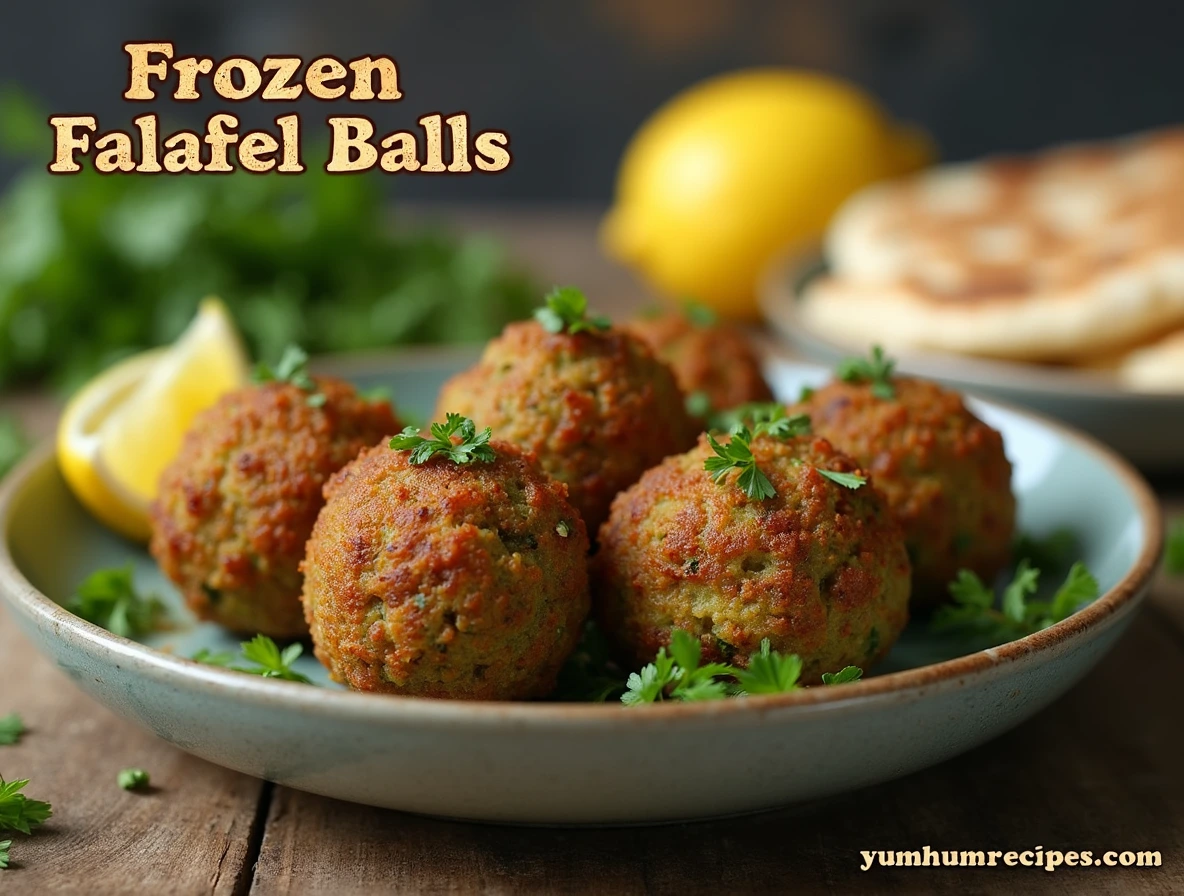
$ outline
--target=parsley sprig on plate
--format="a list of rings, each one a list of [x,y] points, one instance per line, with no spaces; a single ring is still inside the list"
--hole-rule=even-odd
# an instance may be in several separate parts
[[[63,606],[70,612],[119,636],[130,638],[140,637],[159,627],[164,617],[165,610],[162,602],[155,595],[142,595],[135,588],[131,563],[124,566],[99,570],[87,577]]]
[[[580,289],[570,287],[555,287],[545,298],[545,305],[537,309],[534,314],[535,319],[550,333],[557,334],[565,332],[572,335],[582,332],[597,332],[609,329],[611,322],[606,316],[601,315],[587,316],[588,302],[586,296]]]
[[[836,370],[837,377],[844,382],[854,383],[869,382],[872,394],[882,399],[889,400],[894,399],[896,394],[892,379],[896,362],[886,356],[881,346],[874,345],[868,357],[853,357],[842,360]]]
[[[455,463],[463,465],[474,461],[493,462],[497,457],[489,443],[492,433],[488,426],[479,433],[472,419],[459,414],[447,413],[445,423],[431,423],[430,432],[432,438],[428,439],[420,435],[420,427],[408,426],[399,434],[391,439],[389,445],[392,449],[412,451],[410,463],[414,465],[423,464],[435,456],[443,456]]]
[[[784,655],[771,648],[768,638],[761,641],[760,652],[751,657],[747,669],[724,663],[701,663],[701,642],[682,630],[673,630],[669,648],[661,648],[654,662],[629,675],[621,702],[629,706],[664,701],[694,702],[752,695],[783,693],[798,689],[802,665],[800,658],[795,654]],[[824,684],[839,684],[857,680],[863,675],[859,667],[849,666],[838,672],[823,674]]]
[[[25,731],[23,720],[17,713],[10,713],[4,716],[0,716],[0,746],[14,745],[18,742]]]
[[[53,814],[51,805],[47,802],[31,799],[22,792],[29,782],[26,778],[6,782],[0,775],[0,834],[10,831],[26,834],[30,834],[33,828],[44,823]],[[9,851],[12,841],[8,839],[0,841],[0,869],[9,867]]]
[[[730,442],[721,445],[711,433],[707,434],[708,442],[715,455],[705,459],[704,468],[716,483],[721,483],[733,468],[741,471],[736,483],[749,498],[763,500],[775,497],[777,492],[766,475],[758,466],[751,450],[752,442],[763,435],[782,440],[809,434],[811,430],[810,417],[804,414],[788,416],[783,406],[775,403],[757,403],[739,408],[739,417],[732,427]],[[815,468],[824,477],[846,488],[857,489],[866,483],[866,478],[857,474]]]
[[[256,384],[275,383],[287,383],[297,387],[308,394],[306,402],[310,407],[322,407],[327,397],[319,391],[315,381],[309,373],[307,367],[309,356],[303,349],[296,345],[289,344],[285,349],[274,368],[262,362],[257,363],[252,374],[252,379]]]
[[[949,587],[953,602],[939,608],[933,615],[931,626],[935,632],[951,632],[978,642],[999,644],[1016,639],[1046,628],[1070,616],[1080,607],[1096,599],[1100,590],[1096,579],[1080,561],[1072,565],[1063,583],[1048,600],[1036,599],[1040,582],[1040,571],[1025,558],[1019,561],[1012,579],[1004,588],[1000,600],[973,572],[963,569]]]
[[[1165,547],[1165,567],[1169,575],[1184,576],[1184,518],[1176,520],[1172,525],[1167,535]]]
[[[291,668],[293,664],[303,653],[303,646],[299,643],[294,643],[281,650],[272,638],[260,634],[240,645],[241,659],[252,665],[236,665],[240,658],[228,651],[216,652],[203,648],[191,657],[195,662],[218,666],[240,672],[307,684],[313,684],[309,678]]]

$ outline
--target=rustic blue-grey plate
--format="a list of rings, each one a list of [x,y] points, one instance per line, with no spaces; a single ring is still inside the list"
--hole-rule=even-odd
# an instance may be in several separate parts
[[[1125,629],[1150,582],[1162,540],[1156,504],[1145,484],[1124,462],[1092,441],[1042,419],[980,401],[975,409],[1002,431],[1014,466],[1022,528],[1036,534],[1067,526],[1079,533],[1084,559],[1106,592],[1100,599],[1048,630],[990,650],[961,655],[959,645],[910,628],[885,664],[863,682],[767,697],[634,708],[598,704],[457,702],[358,694],[331,685],[315,659],[303,658],[299,665],[321,688],[242,675],[184,659],[199,648],[229,649],[235,640],[190,616],[143,549],[120,539],[92,520],[68,492],[48,447],[27,460],[0,486],[0,590],[24,631],[79,687],[112,709],[181,748],[219,764],[300,789],[362,803],[435,815],[500,822],[567,824],[635,823],[716,816],[775,807],[873,784],[934,764],[992,738],[1040,710],[1071,686],[1107,652]],[[138,643],[114,636],[58,606],[92,570],[132,562],[138,585],[164,595],[179,626]],[[389,386],[401,410],[426,416],[443,379],[472,359],[472,355],[436,352],[351,362],[336,369],[365,386]],[[827,376],[822,369],[773,361],[767,369],[778,395],[789,398]]]

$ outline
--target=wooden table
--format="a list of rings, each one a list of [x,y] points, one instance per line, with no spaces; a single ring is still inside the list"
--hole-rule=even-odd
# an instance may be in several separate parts
[[[557,830],[495,827],[437,821],[347,804],[275,786],[205,763],[165,744],[90,701],[32,649],[0,608],[0,713],[19,711],[31,729],[18,746],[0,748],[0,775],[31,778],[30,795],[53,802],[55,817],[32,837],[15,836],[13,869],[0,872],[0,894],[496,892],[535,893],[888,892],[1051,892],[1184,893],[1184,700],[1184,582],[1161,580],[1120,646],[1087,679],[1047,711],[999,740],[923,773],[812,806],[721,822],[619,830]],[[494,230],[547,280],[582,284],[601,306],[619,313],[642,299],[634,280],[601,261],[594,248],[594,214],[577,210],[502,209],[496,213],[463,213],[461,224]],[[1160,850],[1164,866],[1155,869],[911,868],[860,870],[860,850],[910,850],[924,847],[961,850]],[[52,427],[53,408],[41,397],[7,398],[40,433]],[[155,789],[142,796],[115,787],[116,772],[127,765],[150,769]],[[1184,512],[1184,483],[1161,483],[1166,508]]]

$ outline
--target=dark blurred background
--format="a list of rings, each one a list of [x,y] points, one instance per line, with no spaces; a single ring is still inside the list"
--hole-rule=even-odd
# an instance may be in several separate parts
[[[652,110],[683,87],[716,73],[757,65],[805,66],[839,74],[869,88],[899,118],[921,124],[934,135],[948,160],[1041,146],[1055,141],[1120,134],[1184,119],[1184,82],[1180,50],[1184,5],[1174,0],[1047,2],[1028,0],[646,0],[525,0],[491,3],[374,0],[337,4],[311,0],[207,0],[203,3],[150,0],[6,2],[0,25],[0,83],[20,84],[50,112],[97,113],[101,129],[126,128],[147,104],[125,104],[126,58],[120,47],[127,40],[172,39],[179,55],[213,56],[282,54],[392,55],[400,66],[402,102],[354,104],[386,131],[413,126],[417,117],[430,111],[469,111],[474,128],[508,130],[515,163],[509,171],[492,178],[395,177],[398,195],[419,198],[608,200],[619,155],[631,133]],[[288,106],[254,101],[229,105],[215,101],[186,106],[165,101],[152,105],[172,128],[195,125],[215,109],[232,105],[247,125],[264,124]],[[326,137],[324,118],[346,104],[297,103],[304,116],[304,146]],[[0,184],[11,178],[16,163],[0,159]]]

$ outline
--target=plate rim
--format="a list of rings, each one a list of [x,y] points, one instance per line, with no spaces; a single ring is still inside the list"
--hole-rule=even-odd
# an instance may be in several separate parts
[[[1135,607],[1158,568],[1163,549],[1163,525],[1158,502],[1146,481],[1128,462],[1090,436],[1044,416],[997,401],[977,399],[1054,432],[1106,466],[1132,498],[1145,535],[1134,563],[1114,586],[1089,605],[1053,626],[1010,642],[943,661],[845,684],[842,688],[805,688],[783,694],[696,703],[664,702],[624,708],[617,704],[599,703],[458,700],[357,692],[254,677],[175,656],[111,633],[67,611],[38,590],[18,568],[9,546],[16,521],[13,510],[17,497],[35,476],[56,464],[53,438],[46,439],[0,482],[0,597],[31,623],[62,638],[82,642],[91,653],[111,665],[131,665],[162,683],[191,689],[204,688],[213,695],[231,687],[239,698],[306,711],[316,709],[341,718],[391,722],[497,724],[510,720],[523,725],[602,725],[609,718],[657,726],[685,720],[757,720],[773,711],[788,710],[799,713],[853,710],[871,701],[913,700],[931,689],[963,686],[971,676],[984,676],[1023,659],[1103,630]],[[416,352],[411,364],[423,361],[430,353]]]
[[[990,384],[1033,395],[1040,394],[1068,399],[1161,405],[1172,408],[1184,406],[1184,393],[1130,389],[1110,380],[1097,371],[1048,368],[1036,363],[930,350],[917,349],[898,353],[900,370],[910,374],[944,381],[972,391]],[[804,334],[809,341],[839,356],[850,354],[853,350],[819,333],[804,322],[798,309],[800,281],[825,262],[821,247],[812,245],[804,249],[799,246],[782,254],[766,267],[759,281],[758,301],[763,317],[780,339],[806,351],[798,334]],[[949,367],[960,363],[975,365],[969,375]],[[1000,378],[998,383],[986,384],[987,376]]]

